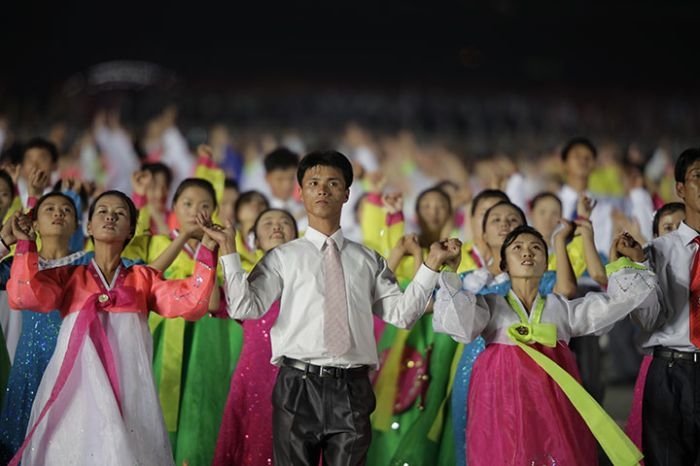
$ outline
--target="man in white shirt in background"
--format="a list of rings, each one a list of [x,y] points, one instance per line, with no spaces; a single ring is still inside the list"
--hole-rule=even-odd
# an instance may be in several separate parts
[[[294,198],[294,194],[296,186],[296,174],[299,161],[299,155],[285,147],[279,147],[266,155],[263,162],[266,174],[265,179],[268,187],[270,207],[285,210],[292,214],[297,223],[299,231],[304,232],[307,226],[306,214],[304,210],[304,206]]]
[[[302,187],[302,197],[309,221],[309,227],[304,237],[271,250],[247,276],[241,266],[230,223],[223,232],[202,226],[219,244],[226,285],[228,313],[232,319],[252,319],[261,317],[277,299],[281,302],[279,316],[271,331],[272,362],[281,367],[273,395],[273,439],[275,464],[317,466],[321,457],[326,465],[364,465],[371,438],[370,415],[376,404],[369,376],[370,368],[379,366],[373,331],[373,314],[400,328],[408,328],[424,313],[437,279],[437,271],[446,261],[456,268],[460,257],[461,243],[454,239],[434,243],[425,261],[403,294],[384,259],[374,251],[344,238],[340,225],[342,205],[348,200],[353,177],[352,166],[345,156],[336,151],[312,152],[300,162],[296,177]]]

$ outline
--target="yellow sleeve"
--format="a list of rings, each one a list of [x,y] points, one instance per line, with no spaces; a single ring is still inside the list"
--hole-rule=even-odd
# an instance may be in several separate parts
[[[363,243],[368,247],[378,252],[384,257],[388,257],[391,250],[398,241],[404,235],[405,225],[403,219],[403,215],[399,213],[391,215],[388,215],[381,202],[380,194],[371,192],[363,202],[360,217],[360,222],[363,238]]]
[[[195,177],[204,179],[210,182],[214,188],[216,196],[217,205],[220,205],[223,197],[226,176],[224,171],[214,164],[212,160],[205,157],[200,157],[196,166],[194,174]],[[213,216],[213,220],[217,223],[220,223],[218,212]]]
[[[576,278],[580,278],[586,271],[587,267],[585,262],[583,246],[583,241],[580,236],[576,236],[567,246],[567,251],[573,272]],[[556,254],[551,254],[548,260],[548,270],[552,271],[556,271]]]

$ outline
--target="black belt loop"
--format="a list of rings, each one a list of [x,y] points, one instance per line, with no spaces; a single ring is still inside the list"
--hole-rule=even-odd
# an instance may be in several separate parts
[[[700,363],[700,352],[686,352],[678,351],[662,347],[655,347],[653,353],[655,357],[663,359],[670,361],[677,361],[679,360],[694,363]]]
[[[343,368],[331,366],[321,366],[298,360],[290,358],[283,357],[282,362],[282,366],[289,367],[304,372],[304,377],[307,377],[309,373],[321,377],[341,378],[367,375],[369,371],[368,366],[362,366],[354,368]]]

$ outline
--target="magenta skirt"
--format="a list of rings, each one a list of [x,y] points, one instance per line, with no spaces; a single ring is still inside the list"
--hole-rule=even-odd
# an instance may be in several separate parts
[[[528,356],[516,346],[490,343],[475,362],[468,396],[467,457],[469,466],[494,465],[534,466],[573,465],[597,465],[597,451],[595,439],[581,417],[556,383]],[[559,342],[555,348],[549,348],[536,344],[536,348],[556,362],[580,382],[580,378],[572,352],[565,343]]]

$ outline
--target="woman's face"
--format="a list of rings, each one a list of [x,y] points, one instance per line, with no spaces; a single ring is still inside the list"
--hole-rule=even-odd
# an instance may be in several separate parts
[[[130,214],[128,206],[125,201],[118,196],[112,195],[106,195],[97,200],[92,217],[89,221],[87,227],[88,234],[93,237],[94,241],[107,243],[118,242],[124,244],[131,238],[131,221]]]
[[[182,191],[174,205],[173,209],[179,225],[183,228],[194,228],[197,224],[197,214],[202,213],[209,217],[214,213],[214,201],[208,191],[198,186],[190,186]]]
[[[521,216],[514,206],[505,204],[494,207],[489,212],[485,225],[484,238],[489,247],[500,248],[504,241],[507,235],[517,227],[523,224]]]
[[[260,249],[267,252],[273,248],[296,238],[294,225],[293,221],[287,213],[279,211],[269,211],[262,215],[257,223],[256,232],[256,240]]]
[[[77,219],[73,204],[67,199],[61,196],[50,196],[41,203],[36,214],[37,216],[35,224],[36,229],[42,238],[46,238],[51,236],[55,237],[70,238],[77,228]]]
[[[5,215],[7,212],[12,202],[14,195],[10,186],[2,179],[0,179],[0,219],[4,219]]]
[[[659,219],[658,230],[658,236],[662,236],[673,231],[677,230],[683,220],[685,220],[685,210],[677,210],[677,211],[664,215]]]
[[[505,256],[507,267],[507,271],[511,278],[541,278],[547,268],[547,260],[545,247],[541,240],[535,236],[529,233],[522,233],[506,249]]]
[[[502,200],[501,198],[495,197],[487,197],[481,199],[478,204],[471,219],[471,228],[473,237],[475,240],[479,240],[484,237],[483,226],[483,219],[485,214],[489,209]]]
[[[533,208],[531,214],[532,222],[532,226],[542,234],[546,238],[550,238],[562,216],[562,212],[559,203],[551,197],[545,197],[540,199]]]
[[[441,232],[448,220],[451,214],[448,202],[440,193],[434,192],[429,192],[420,199],[417,212],[421,227],[430,232]]]

